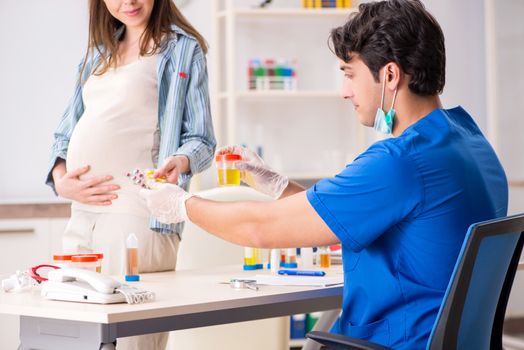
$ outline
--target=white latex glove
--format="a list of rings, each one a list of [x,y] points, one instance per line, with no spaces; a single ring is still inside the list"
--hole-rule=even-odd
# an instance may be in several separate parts
[[[168,224],[173,224],[188,220],[185,203],[187,199],[191,198],[193,195],[187,192],[182,188],[176,185],[166,183],[156,185],[156,187],[150,190],[145,188],[140,190],[140,196],[144,198],[152,216],[156,218],[159,221]]]
[[[276,199],[280,197],[282,193],[288,185],[289,181],[287,177],[278,173],[270,168],[254,151],[240,146],[229,146],[218,149],[216,153],[217,155],[224,154],[239,154],[243,160],[235,162],[234,167],[237,169],[241,170],[241,180],[254,189],[270,196]]]

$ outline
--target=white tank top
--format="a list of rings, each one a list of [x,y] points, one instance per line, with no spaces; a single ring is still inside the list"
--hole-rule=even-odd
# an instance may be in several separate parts
[[[99,175],[112,175],[114,179],[111,183],[117,184],[122,188],[117,191],[118,197],[110,206],[102,206],[88,205],[77,202],[72,202],[72,208],[101,213],[126,213],[143,216],[150,216],[143,200],[138,195],[139,187],[133,184],[126,174],[135,168],[152,169],[158,156],[159,133],[158,128],[158,86],[156,70],[158,55],[143,57],[130,64],[109,70],[101,76],[91,75],[86,82],[83,89],[84,113],[75,127],[69,143],[66,164],[68,171],[87,165],[91,165],[91,170],[80,179],[86,179]]]

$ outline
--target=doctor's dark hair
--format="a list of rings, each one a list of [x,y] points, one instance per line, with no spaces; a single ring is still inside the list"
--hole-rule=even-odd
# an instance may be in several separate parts
[[[444,35],[436,19],[428,12],[419,0],[390,0],[377,2],[363,3],[359,5],[359,11],[351,14],[347,22],[343,25],[332,30],[330,37],[333,53],[347,64],[356,53],[371,71],[376,81],[379,82],[379,70],[390,61],[398,64],[404,73],[410,75],[409,88],[413,93],[423,96],[429,96],[442,93],[445,83],[445,54]]]

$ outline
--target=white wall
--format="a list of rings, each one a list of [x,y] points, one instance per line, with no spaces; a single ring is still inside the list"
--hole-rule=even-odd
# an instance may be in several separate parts
[[[2,0],[2,8],[0,12],[0,41],[2,45],[0,59],[0,165],[0,201],[21,201],[44,200],[53,198],[52,192],[43,184],[46,173],[52,134],[72,92],[76,67],[85,49],[87,28],[86,0]],[[485,98],[483,22],[483,6],[476,0],[426,0],[427,8],[433,12],[442,25],[445,34],[448,57],[447,84],[443,97],[445,106],[464,105],[476,118],[483,128],[485,124]],[[192,0],[183,8],[183,12],[208,40],[211,47],[209,55],[213,55],[215,51],[212,40],[212,27],[210,2],[206,0]],[[318,123],[301,124],[301,131],[307,134],[315,134]],[[347,126],[343,124],[335,138],[343,138]],[[280,0],[289,4],[298,3],[298,0]],[[243,0],[242,4],[254,4],[254,0]],[[304,69],[322,69],[325,67],[304,67]],[[308,40],[297,35],[296,40]],[[283,119],[282,129],[289,129],[285,124]],[[214,78],[211,70],[210,79]]]
[[[49,0],[45,1],[29,0],[2,0],[0,14],[0,40],[1,44],[0,70],[0,201],[15,199],[48,198],[52,196],[50,190],[43,185],[52,138],[52,133],[61,115],[72,92],[76,67],[86,44],[87,21],[85,0]]]

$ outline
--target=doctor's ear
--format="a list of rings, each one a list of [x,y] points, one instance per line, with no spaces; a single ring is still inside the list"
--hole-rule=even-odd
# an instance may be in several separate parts
[[[392,62],[387,64],[384,68],[386,71],[385,75],[386,77],[386,86],[390,89],[394,90],[395,89],[399,87],[402,71],[400,67],[397,63]]]

